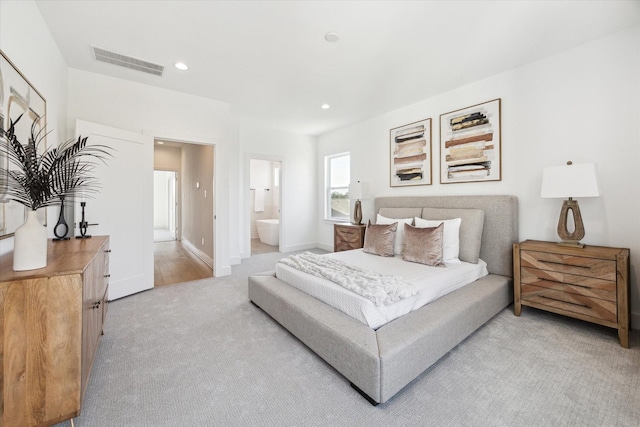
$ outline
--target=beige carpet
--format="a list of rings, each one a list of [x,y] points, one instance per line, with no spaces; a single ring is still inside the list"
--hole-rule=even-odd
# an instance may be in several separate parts
[[[82,413],[75,426],[514,426],[636,426],[640,424],[640,338],[638,332],[632,333],[630,350],[620,347],[614,330],[526,308],[518,318],[507,308],[388,402],[374,408],[352,389],[345,379],[247,299],[247,274],[270,269],[281,254],[258,255],[233,268],[232,276],[159,288],[110,303],[105,333],[101,339]]]

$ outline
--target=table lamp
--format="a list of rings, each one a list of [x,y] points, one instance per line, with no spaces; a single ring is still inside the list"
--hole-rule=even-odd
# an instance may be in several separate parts
[[[562,241],[557,243],[560,245],[578,247],[585,247],[579,241],[586,235],[578,203],[573,197],[595,197],[599,196],[595,167],[593,163],[573,165],[569,160],[565,166],[547,167],[543,170],[541,193],[541,198],[567,198],[563,203],[557,228],[557,232]],[[567,226],[569,211],[572,213],[574,229],[571,233]]]
[[[357,180],[356,182],[349,185],[349,199],[356,199],[354,207],[353,219],[352,223],[358,225],[362,224],[362,214],[361,203],[360,199],[362,198],[362,185],[361,181]]]

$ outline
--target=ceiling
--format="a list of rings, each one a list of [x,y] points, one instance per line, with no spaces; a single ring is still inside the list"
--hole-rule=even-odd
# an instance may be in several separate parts
[[[640,1],[222,1],[46,1],[37,4],[69,67],[188,93],[230,103],[234,114],[266,122],[273,126],[292,132],[317,135],[390,111],[553,54],[640,23]],[[91,45],[166,66],[162,78],[94,60]],[[329,44],[323,36],[330,31],[339,33],[340,40]],[[179,71],[172,66],[179,60],[190,66],[189,71]],[[331,109],[320,109],[325,102]]]

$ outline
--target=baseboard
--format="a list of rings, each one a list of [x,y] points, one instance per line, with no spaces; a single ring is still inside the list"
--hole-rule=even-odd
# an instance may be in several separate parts
[[[214,265],[213,259],[203,252],[192,243],[188,240],[183,238],[181,241],[182,244],[197,257],[203,261],[206,264],[213,269]]]
[[[317,248],[319,246],[315,243],[310,243],[306,244],[298,245],[283,247],[281,252],[285,253],[299,251],[313,249]]]
[[[327,251],[329,252],[333,252],[334,251],[334,247],[333,246],[320,243],[316,244],[316,247]]]

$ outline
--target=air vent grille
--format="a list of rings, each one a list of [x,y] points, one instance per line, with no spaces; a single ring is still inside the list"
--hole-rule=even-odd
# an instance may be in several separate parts
[[[156,64],[136,58],[117,53],[93,46],[92,47],[94,56],[96,60],[131,69],[162,77],[164,69],[164,66]]]

